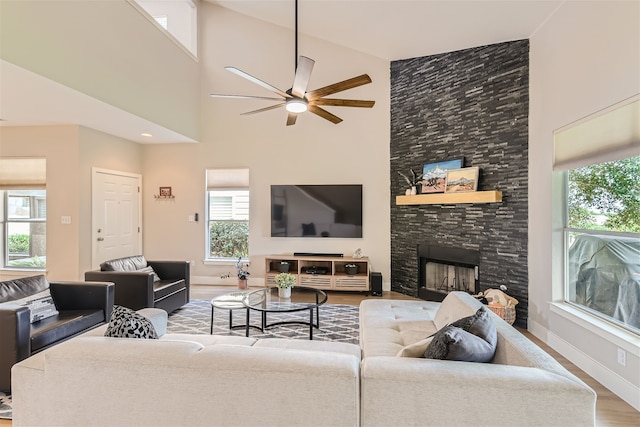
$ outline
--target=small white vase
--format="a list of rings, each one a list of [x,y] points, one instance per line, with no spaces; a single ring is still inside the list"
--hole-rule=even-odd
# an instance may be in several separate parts
[[[406,189],[405,194],[407,196],[411,195],[411,189],[407,188],[409,189]]]
[[[417,190],[416,186],[412,186],[414,187],[411,187],[410,193],[411,195],[415,195],[417,194]]]
[[[288,288],[278,288],[278,293],[280,298],[290,298],[291,296],[291,289],[290,287]]]

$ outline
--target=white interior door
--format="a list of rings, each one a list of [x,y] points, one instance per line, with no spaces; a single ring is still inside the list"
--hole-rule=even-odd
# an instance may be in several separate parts
[[[120,172],[94,168],[92,172],[92,268],[97,269],[101,262],[111,259],[141,254],[142,243],[141,220],[141,176]]]

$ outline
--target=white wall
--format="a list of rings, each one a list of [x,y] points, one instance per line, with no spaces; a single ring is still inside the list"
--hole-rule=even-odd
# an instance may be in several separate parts
[[[640,348],[632,343],[625,346],[627,353],[626,368],[616,363],[617,348],[624,344],[610,334],[598,334],[591,325],[577,323],[550,310],[550,302],[562,300],[562,248],[558,182],[554,182],[552,171],[553,131],[640,92],[640,32],[639,27],[640,3],[628,1],[602,2],[575,1],[563,3],[554,15],[531,37],[530,64],[530,86],[529,207],[529,329],[606,386],[640,410]]]
[[[202,264],[205,253],[205,168],[249,167],[251,174],[251,203],[250,246],[252,278],[264,277],[264,256],[270,254],[302,252],[340,252],[350,255],[358,248],[371,258],[373,270],[382,272],[385,281],[389,280],[390,239],[389,208],[389,65],[387,61],[307,37],[300,38],[300,53],[316,60],[309,88],[317,88],[365,73],[371,76],[373,83],[334,95],[346,98],[376,100],[373,109],[327,108],[345,120],[337,126],[310,113],[299,116],[297,125],[286,127],[286,112],[282,109],[242,117],[240,113],[267,106],[270,102],[260,101],[210,98],[209,93],[241,94],[271,96],[270,92],[225,70],[224,66],[233,65],[283,90],[290,89],[294,74],[294,32],[235,13],[206,2],[200,4],[202,115],[201,143],[196,145],[145,146],[144,151],[144,221],[146,229],[144,248],[148,258],[172,256],[194,260],[193,275],[199,281],[217,281],[221,272],[234,272],[233,266],[215,267]],[[270,184],[340,184],[363,184],[363,239],[270,238]],[[169,201],[152,199],[159,186],[172,186],[176,199]],[[187,216],[200,213],[201,222],[187,222]]]
[[[136,8],[126,0],[65,1],[60,0],[41,1],[0,1],[0,38],[2,42],[1,57],[5,60],[109,104],[194,139],[198,139],[199,124],[199,66],[195,60]]]

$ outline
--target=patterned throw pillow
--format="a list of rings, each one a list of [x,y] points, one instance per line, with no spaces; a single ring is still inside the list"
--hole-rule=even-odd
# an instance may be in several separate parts
[[[47,318],[58,315],[59,313],[56,308],[48,288],[43,291],[17,300],[11,301],[12,304],[29,307],[30,313],[30,323],[34,323]]]
[[[110,322],[104,334],[105,337],[128,338],[157,339],[159,338],[152,323],[145,317],[128,308],[120,306],[114,306]]]

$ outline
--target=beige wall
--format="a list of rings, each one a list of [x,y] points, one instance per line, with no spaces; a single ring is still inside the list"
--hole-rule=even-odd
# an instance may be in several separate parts
[[[74,279],[78,276],[79,264],[79,233],[80,201],[78,197],[80,186],[78,173],[79,157],[79,129],[76,125],[63,126],[0,127],[0,157],[45,157],[47,161],[47,272],[49,279]],[[71,224],[65,225],[61,224],[61,216],[70,216],[72,220]],[[6,277],[9,273],[0,271],[0,277]]]
[[[350,256],[359,247],[370,257],[375,271],[381,271],[385,281],[389,280],[389,76],[389,62],[311,38],[300,38],[300,53],[316,60],[309,88],[317,88],[365,73],[371,76],[373,83],[334,96],[355,99],[372,99],[376,101],[374,109],[334,108],[330,110],[345,120],[337,126],[310,113],[300,116],[295,126],[285,126],[286,114],[283,108],[246,117],[239,114],[271,104],[264,101],[212,99],[208,93],[237,93],[270,96],[268,91],[225,70],[224,66],[233,65],[283,90],[291,87],[294,71],[293,32],[203,2],[200,9],[202,85],[202,139],[199,145],[182,144],[144,147],[144,249],[148,258],[175,257],[194,260],[193,274],[199,281],[218,281],[220,273],[234,271],[232,266],[215,267],[202,264],[205,254],[205,168],[249,167],[251,172],[251,205],[250,246],[252,278],[264,277],[263,255],[276,253],[307,252],[340,252]],[[364,235],[362,239],[271,238],[270,234],[269,185],[274,184],[323,184],[327,183],[355,183],[364,185]],[[174,200],[157,200],[153,198],[159,186],[173,186]],[[187,216],[200,213],[200,222],[187,222]],[[234,43],[219,43],[223,39]]]
[[[140,145],[92,130],[72,125],[64,126],[0,126],[0,157],[45,157],[47,161],[47,275],[50,280],[82,280],[85,271],[91,267],[91,167],[97,167],[131,173],[141,173],[141,156],[142,150]],[[31,272],[0,271],[0,279],[31,274]],[[71,224],[61,224],[61,216],[71,216]]]
[[[640,13],[638,2],[565,2],[552,18],[531,37],[529,187],[529,329],[604,384],[640,408],[640,375],[638,343],[625,342],[610,334],[600,332],[588,324],[579,324],[551,311],[549,302],[562,300],[562,222],[559,198],[553,199],[554,184],[552,175],[553,134],[555,130],[640,92],[640,38],[638,20]],[[618,347],[627,350],[627,366],[623,367],[616,362]]]

